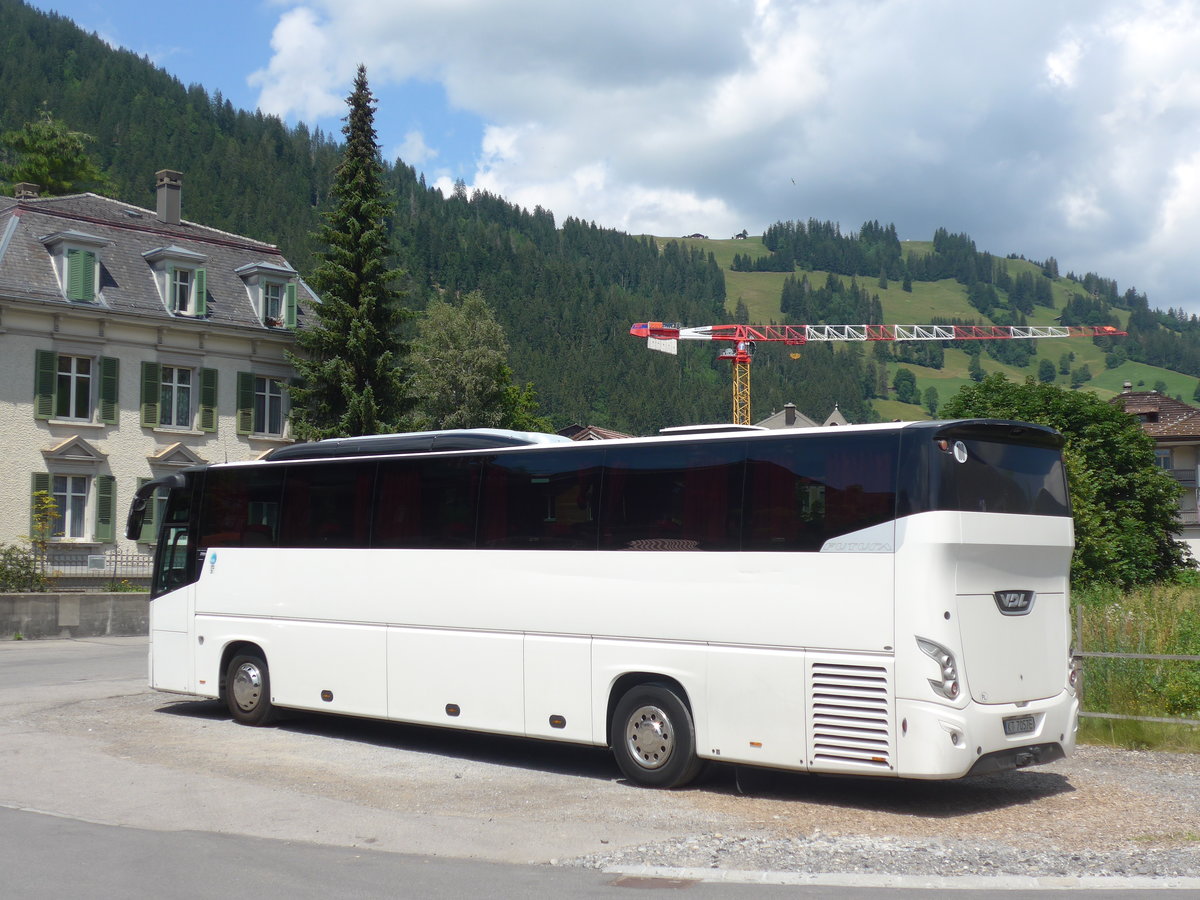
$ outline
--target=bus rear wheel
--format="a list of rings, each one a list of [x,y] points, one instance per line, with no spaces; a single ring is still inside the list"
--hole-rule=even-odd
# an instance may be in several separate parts
[[[697,758],[695,732],[692,716],[686,704],[673,689],[665,685],[652,683],[636,686],[625,693],[615,708],[611,726],[610,743],[617,762],[623,774],[631,781],[644,786],[671,788],[683,786],[693,780],[702,768],[702,761]]]
[[[276,710],[270,700],[270,677],[266,661],[257,654],[239,654],[231,659],[227,671],[225,691],[227,705],[234,720],[242,724],[260,726],[271,724],[276,719]]]

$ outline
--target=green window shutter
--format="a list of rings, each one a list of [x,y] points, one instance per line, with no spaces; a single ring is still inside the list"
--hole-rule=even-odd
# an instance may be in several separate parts
[[[80,256],[82,251],[72,248],[68,248],[66,258],[66,291],[68,299],[78,299],[82,289],[81,266]]]
[[[296,288],[295,283],[287,283],[285,291],[284,326],[290,329],[295,329],[297,321]]]
[[[96,517],[93,537],[95,541],[107,543],[115,541],[115,477],[108,475],[100,475],[95,478],[96,490]]]
[[[34,472],[31,478],[30,526],[29,531],[30,537],[35,540],[39,537],[36,533],[36,522],[34,516],[36,505],[34,494],[38,492],[43,492],[49,494],[51,490],[51,477],[48,473]]]
[[[197,316],[205,316],[207,312],[206,270],[203,268],[197,268],[194,273],[194,314]]]
[[[243,435],[252,433],[253,429],[254,392],[255,382],[255,376],[251,373],[240,371],[237,375],[237,404],[236,415],[237,433]]]
[[[137,539],[139,543],[152,543],[156,542],[158,524],[155,520],[156,511],[155,496],[151,495],[147,500],[147,504],[144,513],[142,528]],[[147,478],[137,478],[137,488],[139,489],[153,479]]]
[[[203,432],[215,433],[217,429],[218,417],[218,394],[217,390],[218,380],[218,373],[216,369],[204,368],[200,370],[199,419],[199,430]]]
[[[69,299],[87,302],[92,302],[95,298],[95,278],[96,256],[94,252],[70,247],[67,251],[66,263],[67,267],[67,295]]]
[[[117,425],[118,421],[119,406],[118,402],[119,380],[119,359],[111,357],[100,357],[100,374],[99,395],[100,419],[104,424]]]
[[[141,426],[151,428],[159,426],[161,368],[158,363],[150,362],[142,362],[141,395],[140,401],[141,411]]]
[[[55,406],[55,397],[57,366],[57,355],[54,351],[37,350],[35,361],[35,400],[34,405],[35,419],[49,419],[53,417]]]

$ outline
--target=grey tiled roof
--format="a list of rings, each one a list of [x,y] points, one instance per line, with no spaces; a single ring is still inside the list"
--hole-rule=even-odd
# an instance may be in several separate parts
[[[204,322],[268,330],[256,315],[244,281],[234,270],[259,264],[278,269],[293,270],[276,246],[183,220],[178,225],[160,222],[155,212],[89,193],[69,196],[26,199],[0,198],[0,298],[17,298],[76,306],[92,306],[164,320],[196,321],[169,312],[155,282],[152,268],[142,254],[167,246],[203,255],[207,279],[207,317],[195,323],[202,328]],[[41,239],[62,232],[77,232],[109,242],[96,253],[101,265],[100,294],[95,304],[83,304],[67,299],[56,278],[51,255]],[[297,279],[298,324],[302,328],[305,310],[316,299],[305,283]]]

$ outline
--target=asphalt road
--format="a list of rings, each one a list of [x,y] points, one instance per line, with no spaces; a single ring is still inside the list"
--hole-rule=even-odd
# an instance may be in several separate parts
[[[235,726],[218,704],[158,694],[145,687],[145,638],[0,643],[0,853],[0,897],[435,897],[613,897],[635,890],[640,895],[839,897],[928,896],[929,882],[823,876],[815,883],[800,874],[757,876],[724,871],[690,872],[673,879],[651,869],[614,873],[555,864],[606,847],[631,848],[669,835],[737,826],[727,814],[705,805],[706,794],[649,791],[622,784],[605,751],[329,717],[299,717],[273,730]],[[1001,884],[975,878],[938,892],[940,898],[976,896]],[[1073,896],[1150,896],[1151,891],[1076,891]],[[1004,897],[1045,896],[1009,882]]]

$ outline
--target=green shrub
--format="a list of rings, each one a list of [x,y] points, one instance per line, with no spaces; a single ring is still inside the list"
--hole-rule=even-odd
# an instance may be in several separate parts
[[[13,545],[0,544],[0,592],[17,592],[42,591],[47,589],[48,583],[42,572],[36,555],[32,549]]]

